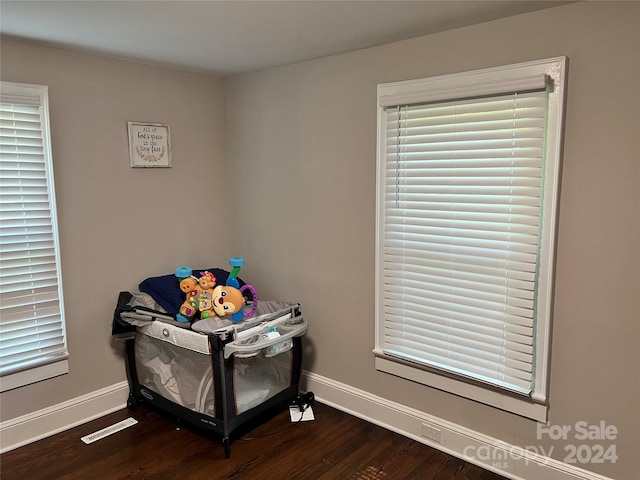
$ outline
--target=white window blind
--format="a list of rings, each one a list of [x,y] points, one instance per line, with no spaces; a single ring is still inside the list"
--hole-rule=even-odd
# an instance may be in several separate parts
[[[48,123],[48,99],[46,87],[2,82],[0,92],[0,270],[0,372],[2,391],[67,372],[67,352],[63,310],[54,189]]]
[[[557,100],[549,95],[558,85],[543,69],[535,68],[536,75],[509,69],[505,79],[504,71],[440,78],[379,88],[377,320],[376,355],[455,377],[537,399],[544,397],[544,372],[536,383],[536,374],[545,367],[548,335],[553,225],[557,171],[557,162],[548,158],[555,155],[556,132],[549,135],[549,105],[556,115]],[[411,98],[414,103],[397,103]]]

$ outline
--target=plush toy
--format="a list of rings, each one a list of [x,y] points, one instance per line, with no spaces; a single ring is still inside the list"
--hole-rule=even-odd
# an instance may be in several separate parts
[[[204,319],[214,316],[223,317],[229,315],[235,323],[246,317],[253,316],[257,307],[257,295],[254,288],[250,285],[245,285],[240,288],[234,275],[226,286],[216,285],[216,277],[209,271],[202,272],[200,277],[196,278],[189,267],[179,267],[176,271],[176,276],[181,279],[180,288],[186,295],[186,299],[176,316],[177,321],[188,322],[196,313],[200,312],[200,318]],[[254,304],[251,312],[245,314],[242,309],[246,302],[243,294],[243,290],[248,290],[253,294]],[[234,268],[235,275],[238,269]]]

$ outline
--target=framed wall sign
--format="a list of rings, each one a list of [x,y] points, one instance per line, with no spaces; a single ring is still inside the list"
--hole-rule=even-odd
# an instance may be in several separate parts
[[[171,154],[170,129],[168,125],[153,123],[149,123],[129,121],[128,127],[130,154],[130,167],[171,167]]]

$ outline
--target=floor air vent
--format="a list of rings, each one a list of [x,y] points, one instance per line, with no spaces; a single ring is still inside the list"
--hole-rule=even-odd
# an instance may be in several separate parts
[[[122,430],[138,423],[138,421],[130,417],[126,419],[115,424],[93,433],[83,437],[81,439],[85,444],[89,444]]]

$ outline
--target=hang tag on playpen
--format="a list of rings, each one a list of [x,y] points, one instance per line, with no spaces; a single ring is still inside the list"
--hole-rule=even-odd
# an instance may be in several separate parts
[[[289,410],[291,422],[296,423],[302,421],[311,421],[315,420],[314,414],[311,406],[310,405],[305,408],[303,412],[301,412],[299,406],[290,406]]]

